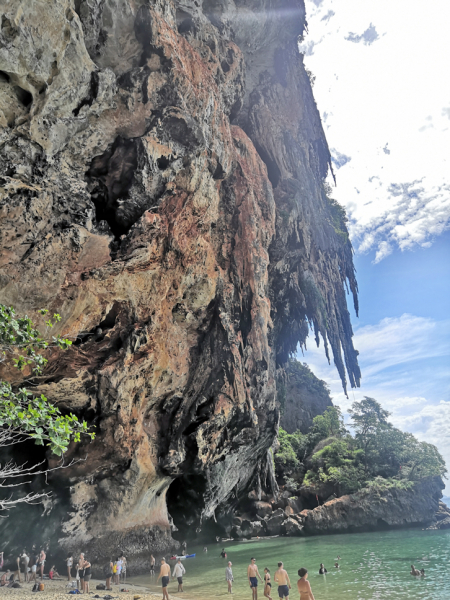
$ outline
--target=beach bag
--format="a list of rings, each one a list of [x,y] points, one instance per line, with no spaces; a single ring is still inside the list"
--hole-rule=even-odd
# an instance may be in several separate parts
[[[39,591],[39,585],[37,582],[33,585],[32,592],[36,592]]]
[[[10,587],[15,588],[21,588],[22,586],[17,582],[16,582]]]
[[[96,586],[97,591],[98,590],[104,590],[106,589],[106,585],[102,583],[101,583]]]
[[[44,583],[41,582],[39,585],[39,591],[44,591],[45,588]]]

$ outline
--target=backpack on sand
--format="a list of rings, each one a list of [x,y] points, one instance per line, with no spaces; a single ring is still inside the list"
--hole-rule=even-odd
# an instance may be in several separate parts
[[[99,590],[104,590],[106,589],[106,585],[102,583],[98,584],[97,583],[96,589]]]

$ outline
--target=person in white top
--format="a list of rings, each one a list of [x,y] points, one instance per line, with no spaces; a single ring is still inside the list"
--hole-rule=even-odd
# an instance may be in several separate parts
[[[73,564],[73,557],[71,554],[66,560],[67,569],[68,579],[69,583],[71,580],[71,571]]]
[[[175,565],[173,570],[172,577],[174,578],[176,577],[178,581],[178,592],[183,592],[183,576],[185,573],[185,569],[182,563],[181,564],[181,559],[178,559],[177,563]]]

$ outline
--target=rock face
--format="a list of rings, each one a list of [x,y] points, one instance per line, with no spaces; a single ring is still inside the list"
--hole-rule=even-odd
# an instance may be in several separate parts
[[[303,433],[307,433],[313,422],[314,417],[323,414],[326,409],[332,406],[331,398],[326,384],[315,376],[307,366],[294,359],[290,359],[286,366],[283,379],[278,382],[277,393],[281,408],[280,426],[289,433],[299,430]]]
[[[439,500],[445,485],[440,477],[434,477],[427,480],[422,480],[409,490],[403,490],[393,489],[381,492],[362,490],[356,494],[342,497],[330,501],[312,510],[302,512],[305,533],[310,534],[347,532],[372,530],[391,527],[403,527],[417,525],[426,525],[433,521],[439,506]]]
[[[11,0],[1,8],[0,53],[0,201],[1,212],[0,301],[34,317],[38,308],[46,307],[63,317],[56,330],[75,341],[66,353],[50,352],[47,370],[34,384],[62,409],[74,411],[97,428],[94,443],[72,449],[72,458],[89,458],[53,475],[54,504],[68,502],[69,514],[59,535],[68,548],[88,548],[95,562],[116,547],[134,556],[172,544],[166,498],[168,487],[171,513],[181,506],[188,523],[196,526],[256,477],[263,483],[268,471],[267,454],[277,430],[276,373],[307,336],[310,323],[331,350],[342,381],[357,385],[360,377],[346,302],[345,283],[356,296],[352,251],[342,211],[327,197],[322,184],[331,159],[297,43],[306,23],[302,0],[277,1],[111,0]]]
[[[229,531],[236,537],[254,537],[258,535],[285,535],[292,536],[369,531],[399,527],[423,526],[432,529],[443,529],[450,528],[450,510],[440,500],[445,485],[440,477],[433,477],[419,482],[407,490],[392,489],[380,491],[364,489],[353,495],[347,495],[329,501],[311,510],[302,509],[302,499],[297,497],[286,497],[285,491],[277,501],[270,497],[267,502],[255,502],[248,515],[246,528],[235,526]],[[261,519],[256,523],[253,516],[255,510],[261,513]],[[263,513],[260,504],[265,508]]]

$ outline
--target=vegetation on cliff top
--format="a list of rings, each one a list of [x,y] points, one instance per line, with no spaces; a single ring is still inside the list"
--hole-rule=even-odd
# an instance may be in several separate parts
[[[415,481],[432,476],[444,476],[446,472],[445,462],[435,446],[418,440],[411,434],[398,429],[388,422],[389,413],[374,399],[365,397],[361,402],[354,402],[350,411],[353,435],[346,429],[340,409],[336,407],[330,407],[321,415],[314,418],[313,425],[306,435],[299,431],[289,434],[280,428],[279,437],[280,446],[275,455],[276,476],[293,492],[302,486],[323,497],[333,495],[340,496],[367,487],[383,489],[387,487],[410,487]]]

